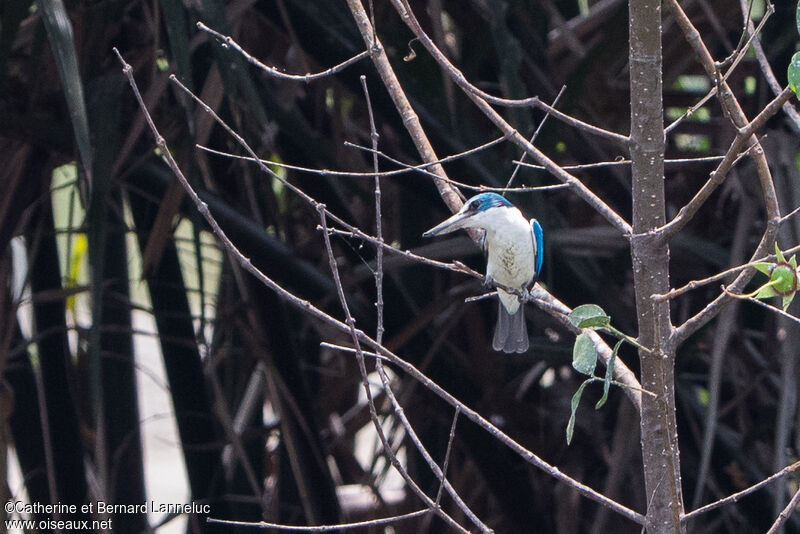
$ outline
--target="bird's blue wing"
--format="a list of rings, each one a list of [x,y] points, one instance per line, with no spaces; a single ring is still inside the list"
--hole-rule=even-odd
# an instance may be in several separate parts
[[[530,220],[534,244],[535,266],[535,277],[538,278],[543,264],[543,232],[541,227],[537,220],[534,218]]]

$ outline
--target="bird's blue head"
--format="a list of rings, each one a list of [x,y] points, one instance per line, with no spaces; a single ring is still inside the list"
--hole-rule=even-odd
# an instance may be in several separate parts
[[[469,212],[474,213],[482,212],[495,207],[511,207],[513,206],[507,199],[496,193],[488,192],[476,195],[467,200],[465,204]]]
[[[458,212],[438,225],[423,233],[424,238],[425,237],[449,233],[462,228],[469,227],[471,219],[477,215],[485,213],[489,210],[497,208],[512,208],[513,206],[507,199],[496,193],[487,192],[476,195],[467,200]]]

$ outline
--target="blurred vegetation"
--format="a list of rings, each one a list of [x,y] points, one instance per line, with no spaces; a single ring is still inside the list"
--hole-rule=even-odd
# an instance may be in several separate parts
[[[0,5],[0,274],[0,358],[4,454],[13,446],[23,485],[5,487],[4,501],[24,495],[31,502],[138,504],[147,499],[140,410],[143,338],[154,340],[162,359],[187,479],[187,500],[210,504],[212,517],[309,525],[368,519],[418,509],[419,503],[395,478],[380,455],[353,356],[321,347],[320,341],[347,343],[347,339],[293,309],[244,273],[219,249],[157,151],[111,49],[116,46],[130,64],[155,121],[182,169],[233,241],[258,268],[292,292],[341,318],[314,211],[250,163],[203,153],[196,144],[241,154],[239,147],[208,115],[167,81],[172,72],[224,118],[265,158],[309,168],[370,171],[371,155],[344,142],[369,146],[369,124],[358,76],[367,75],[383,152],[406,163],[418,163],[416,152],[368,59],[329,78],[306,84],[273,79],[195,28],[197,20],[233,38],[260,61],[293,73],[319,72],[360,52],[364,45],[343,1],[255,0],[4,0]],[[463,303],[464,298],[482,292],[477,281],[386,258],[386,344],[519,442],[571,476],[638,511],[645,508],[635,411],[621,391],[612,390],[606,409],[589,410],[601,392],[581,409],[571,447],[563,439],[570,399],[582,378],[570,370],[572,336],[533,306],[528,307],[534,350],[510,357],[489,350],[495,303]],[[747,487],[798,458],[797,325],[743,302],[693,337],[679,352],[676,372],[685,501],[703,504]],[[558,109],[620,133],[628,131],[627,6],[622,1],[420,0],[410,2],[428,30],[472,82],[497,95],[552,100],[566,84]],[[636,532],[640,529],[552,481],[468,421],[460,421],[449,465],[448,478],[471,508],[500,532]],[[544,225],[547,255],[542,284],[568,304],[599,303],[628,334],[636,327],[627,243],[588,207],[565,190],[511,195],[514,202]],[[498,136],[421,50],[388,3],[375,1],[375,23],[401,81],[440,156],[465,150]],[[754,174],[745,161],[672,245],[672,287],[743,262],[764,226]],[[434,257],[460,259],[482,271],[484,261],[466,237],[424,244],[419,235],[446,215],[430,179],[417,172],[383,180],[383,231],[387,242]],[[288,171],[282,174],[338,215],[367,231],[374,231],[373,181]],[[667,122],[695,103],[710,87],[674,24],[665,18],[664,53]],[[766,530],[776,515],[773,508],[796,483],[783,481],[691,524],[695,532],[750,532]],[[444,458],[453,409],[400,374],[395,389],[413,426],[438,462]],[[374,248],[340,236],[333,243],[359,328],[375,332],[374,283],[371,273]],[[713,99],[669,137],[668,158],[717,155],[736,134]],[[562,166],[614,160],[621,149],[549,118],[536,144]],[[765,140],[784,213],[800,204],[797,136],[776,117]],[[735,1],[707,0],[686,8],[717,58],[725,58],[739,39],[743,20]],[[506,143],[446,166],[451,177],[472,184],[505,185],[520,154]],[[783,72],[797,42],[793,7],[778,2],[761,40],[776,72]],[[582,171],[577,175],[623,216],[630,217],[630,177],[624,165]],[[665,184],[673,213],[705,182],[712,163],[668,165]],[[750,118],[771,98],[754,59],[747,57],[729,79]],[[421,488],[435,496],[438,485],[387,409],[386,422]],[[721,394],[708,478],[696,490],[710,386]],[[694,313],[720,290],[713,284],[675,300],[673,312],[680,319]],[[544,113],[518,108],[502,111],[524,135],[531,135]],[[115,533],[147,530],[148,517],[121,513],[114,521]],[[394,525],[395,532],[442,532],[442,522],[418,519]],[[519,185],[552,184],[547,174],[521,168]],[[798,221],[782,228],[781,245],[800,242]],[[212,531],[198,514],[187,521],[190,532]],[[710,380],[714,350],[722,350],[719,380]],[[636,370],[637,355],[625,348],[620,356]],[[459,519],[457,508],[446,498],[442,505]]]

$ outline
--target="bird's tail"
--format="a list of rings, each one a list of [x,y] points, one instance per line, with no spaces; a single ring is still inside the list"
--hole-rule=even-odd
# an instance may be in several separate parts
[[[522,353],[528,350],[529,346],[529,342],[523,307],[521,304],[514,314],[510,314],[498,298],[498,318],[493,340],[493,348],[497,351],[502,351],[506,353]]]

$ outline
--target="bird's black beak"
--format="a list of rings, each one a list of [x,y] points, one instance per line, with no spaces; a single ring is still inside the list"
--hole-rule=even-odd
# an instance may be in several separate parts
[[[462,210],[458,212],[436,226],[428,230],[421,235],[424,237],[430,237],[450,233],[462,228],[464,228],[471,214]]]

